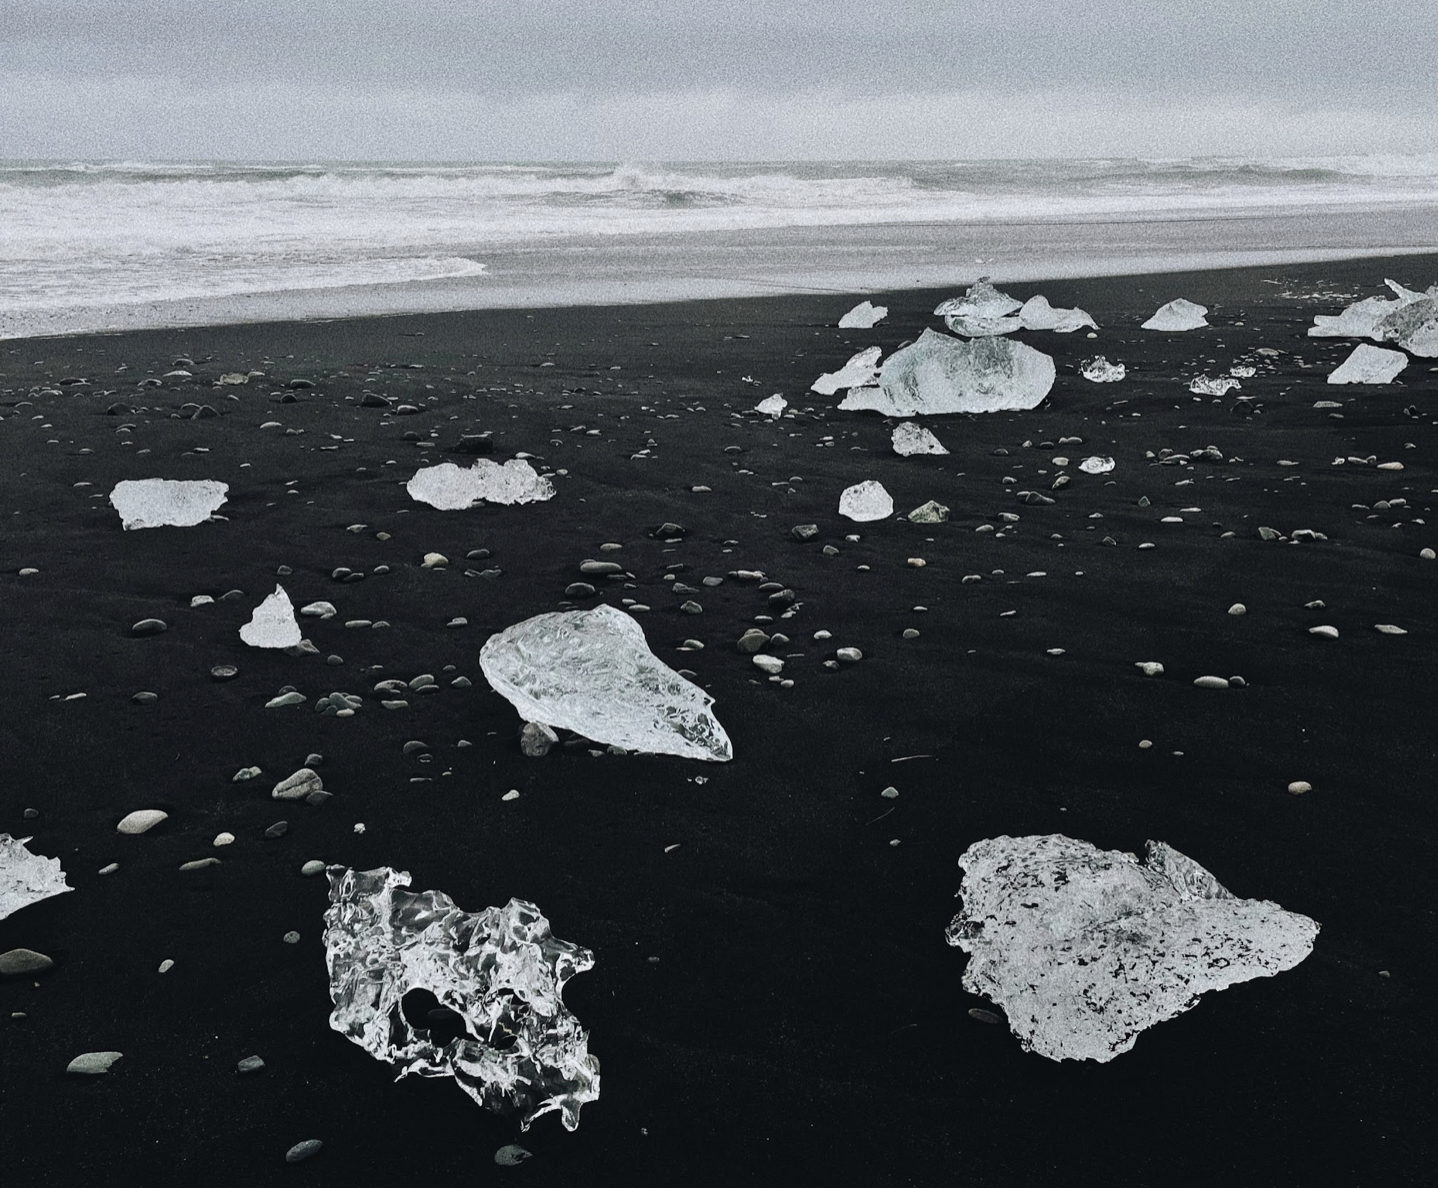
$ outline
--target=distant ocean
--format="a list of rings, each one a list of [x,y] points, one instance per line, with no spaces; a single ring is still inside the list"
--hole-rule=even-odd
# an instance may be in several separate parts
[[[1244,158],[856,163],[530,165],[316,163],[0,162],[0,337],[109,328],[408,310],[740,294],[806,288],[959,282],[982,263],[998,277],[1035,276],[1279,258],[1304,259],[1438,248],[1438,153],[1414,155],[1262,160]]]

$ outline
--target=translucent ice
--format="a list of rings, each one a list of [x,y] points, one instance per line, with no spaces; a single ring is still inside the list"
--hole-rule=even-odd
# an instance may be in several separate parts
[[[884,519],[892,515],[894,510],[892,498],[883,486],[877,481],[867,480],[849,487],[842,492],[839,503],[839,513],[853,521],[866,522]]]
[[[788,406],[787,400],[781,395],[775,394],[759,402],[755,407],[755,411],[774,418],[780,416]]]
[[[1376,332],[1379,324],[1409,305],[1438,295],[1438,286],[1432,287],[1425,293],[1409,289],[1388,278],[1385,283],[1394,294],[1394,298],[1372,297],[1350,304],[1337,315],[1315,315],[1314,326],[1308,330],[1308,337],[1374,337],[1382,340],[1384,336]]]
[[[811,390],[822,395],[831,395],[840,390],[868,384],[874,379],[882,349],[875,345],[853,355],[840,370],[819,376],[811,386]]]
[[[547,613],[530,618],[491,636],[480,652],[480,665],[493,688],[517,709],[522,720],[572,730],[588,739],[633,750],[717,761],[732,759],[732,744],[710,709],[714,699],[661,662],[648,648],[642,629],[630,615],[605,604],[590,610]]]
[[[1148,330],[1176,332],[1191,330],[1209,325],[1205,316],[1208,311],[1207,307],[1180,298],[1169,302],[1158,309],[1148,320],[1143,323],[1141,328]]]
[[[893,429],[891,441],[894,450],[898,455],[907,456],[920,454],[937,455],[946,455],[950,453],[930,431],[913,421],[903,421]]]
[[[1081,366],[1081,373],[1084,378],[1096,383],[1115,382],[1123,380],[1126,374],[1126,367],[1122,364],[1113,364],[1108,362],[1105,356],[1100,355],[1084,362]]]
[[[156,478],[152,479],[120,481],[111,491],[110,502],[120,515],[125,531],[166,526],[189,527],[205,522],[227,499],[228,484],[213,480],[182,481]]]
[[[526,459],[513,459],[501,465],[487,458],[480,458],[468,469],[448,462],[420,469],[405,486],[412,499],[443,510],[463,510],[483,501],[507,505],[549,500],[555,493],[551,480],[537,474]]]
[[[1089,843],[1058,835],[1002,837],[976,842],[961,856],[963,909],[946,930],[946,939],[972,955],[963,977],[963,988],[1000,1003],[1023,1047],[1053,1059],[1090,1059],[1105,1062],[1132,1048],[1140,1031],[1193,1007],[1202,993],[1293,968],[1311,952],[1319,924],[1270,902],[1236,898],[1198,864],[1165,844],[1149,841],[1143,863],[1122,851],[1103,851]]]
[[[261,648],[283,648],[295,646],[301,642],[302,634],[296,619],[293,605],[286,591],[277,583],[274,592],[262,601],[255,609],[249,622],[240,628],[240,638],[249,646]]]
[[[377,1058],[399,1066],[399,1075],[450,1076],[480,1105],[500,1113],[518,1115],[521,1131],[546,1112],[561,1110],[563,1126],[575,1130],[582,1105],[599,1097],[599,1061],[587,1052],[587,1035],[561,1000],[564,982],[594,965],[591,951],[553,937],[547,920],[533,903],[511,898],[507,906],[466,914],[444,892],[409,892],[410,874],[383,867],[365,872],[332,868],[324,937],[333,1009],[329,1025]],[[417,988],[428,991],[463,1020],[464,1032],[445,1041],[406,1019],[401,1000]]]
[[[1032,330],[1048,330],[1060,333],[1069,333],[1085,328],[1098,329],[1097,325],[1088,313],[1078,308],[1053,308],[1047,298],[1037,294],[1024,303],[1019,312],[1022,328]]]
[[[1228,376],[1214,378],[1206,376],[1199,376],[1192,380],[1189,386],[1189,391],[1198,395],[1223,396],[1230,390],[1241,388],[1239,379]]]
[[[1344,362],[1326,378],[1329,384],[1388,384],[1409,364],[1408,356],[1400,351],[1395,351],[1360,343]]]
[[[1387,314],[1378,321],[1373,330],[1373,337],[1380,341],[1391,341],[1417,356],[1429,358],[1438,357],[1438,295],[1420,297]]]
[[[853,328],[866,329],[871,328],[886,317],[888,311],[887,307],[874,305],[867,300],[851,308],[838,322],[838,328]]]
[[[1115,468],[1115,461],[1112,457],[1104,456],[1089,456],[1080,461],[1077,468],[1084,473],[1094,475],[1112,472]]]
[[[961,296],[941,303],[933,312],[944,318],[949,330],[967,337],[985,337],[1005,334],[1021,329],[1020,318],[1007,316],[1020,309],[1023,303],[996,289],[986,277],[982,277]]]
[[[879,386],[854,390],[838,407],[851,410],[873,409],[886,415],[901,416],[962,412],[970,413],[1032,409],[1042,402],[1054,383],[1055,367],[1052,357],[1016,341],[990,337],[964,341],[926,329],[917,341],[893,353],[879,372]]]
[[[6,833],[0,833],[0,920],[33,903],[73,890],[66,883],[66,877],[59,860],[31,854],[25,847],[31,838],[17,839]]]

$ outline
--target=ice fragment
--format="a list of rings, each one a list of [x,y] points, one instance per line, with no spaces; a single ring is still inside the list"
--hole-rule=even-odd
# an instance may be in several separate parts
[[[117,483],[110,495],[110,503],[121,516],[123,530],[133,530],[166,526],[189,527],[205,522],[226,500],[228,484],[213,480],[180,481],[155,478],[140,480],[127,480]]]
[[[1409,364],[1408,356],[1402,352],[1390,350],[1361,343],[1327,378],[1328,384],[1388,384]]]
[[[847,389],[870,383],[875,377],[882,348],[873,346],[855,354],[837,371],[821,375],[811,386],[811,390],[822,395],[831,395],[842,389]]]
[[[549,500],[555,493],[551,480],[537,474],[526,459],[516,458],[502,464],[481,457],[469,469],[447,462],[421,469],[407,482],[406,489],[413,499],[443,510],[464,510],[482,501],[508,505]]]
[[[249,646],[261,648],[283,648],[295,646],[301,642],[302,635],[296,619],[293,605],[283,587],[277,583],[274,593],[270,595],[255,609],[249,622],[240,628],[240,638]]]
[[[1380,341],[1391,341],[1420,357],[1438,357],[1438,286],[1429,292],[1434,294],[1404,304],[1379,320],[1373,329],[1373,337]]]
[[[879,372],[879,387],[854,390],[838,407],[848,410],[872,409],[886,415],[905,416],[961,412],[1023,411],[1036,407],[1047,395],[1055,381],[1054,359],[1024,344],[1001,338],[980,338],[967,342],[926,329],[917,341],[891,355]]]
[[[1205,375],[1194,378],[1189,385],[1189,391],[1198,395],[1223,396],[1231,389],[1239,389],[1241,385],[1238,379],[1228,376],[1213,378]]]
[[[1209,326],[1205,316],[1208,311],[1207,307],[1180,298],[1169,302],[1159,308],[1140,328],[1148,330],[1179,332]]]
[[[894,508],[891,496],[878,481],[867,480],[845,489],[841,494],[838,513],[852,520],[863,522],[885,519],[893,514]]]
[[[1100,355],[1085,361],[1081,366],[1081,375],[1092,382],[1100,383],[1121,381],[1126,375],[1126,365],[1109,363],[1104,355]]]
[[[950,453],[930,431],[913,421],[904,421],[894,428],[891,439],[894,451],[899,455],[908,456],[921,454],[936,455],[946,455]]]
[[[838,322],[838,328],[855,328],[866,329],[871,328],[886,317],[889,308],[882,306],[876,306],[866,300],[853,307]]]
[[[774,418],[779,417],[788,406],[788,401],[781,395],[775,394],[757,403],[755,411]]]
[[[1032,330],[1048,330],[1060,333],[1070,333],[1083,328],[1098,328],[1091,315],[1079,308],[1054,308],[1043,295],[1036,295],[1024,303],[1019,312],[1019,318],[1022,328]]]
[[[984,337],[1008,334],[1021,328],[1020,318],[1008,316],[1021,308],[1022,303],[997,289],[983,276],[961,296],[944,301],[934,311],[935,315],[943,317],[949,330],[967,337]]]
[[[1379,334],[1379,326],[1409,306],[1438,296],[1438,285],[1433,286],[1425,293],[1408,289],[1389,278],[1385,283],[1395,294],[1394,298],[1370,297],[1349,305],[1337,315],[1315,315],[1314,326],[1307,331],[1309,337],[1373,337],[1381,341],[1388,335]]]
[[[1091,456],[1085,458],[1078,464],[1078,468],[1081,472],[1094,475],[1108,473],[1115,469],[1115,461],[1112,457],[1102,456]]]
[[[0,833],[0,920],[26,906],[72,890],[66,883],[66,877],[59,860],[30,853],[25,847],[32,838],[14,838],[7,833]]]

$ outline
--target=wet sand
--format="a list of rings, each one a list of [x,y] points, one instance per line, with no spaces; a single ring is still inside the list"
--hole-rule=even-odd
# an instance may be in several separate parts
[[[888,446],[893,423],[806,391],[860,348],[914,339],[952,289],[872,295],[892,312],[872,331],[834,328],[856,297],[823,295],[221,327],[0,343],[0,497],[7,670],[0,828],[61,859],[74,891],[0,920],[0,951],[29,946],[58,962],[40,977],[0,980],[0,1100],[15,1183],[66,1185],[144,1176],[156,1183],[383,1182],[981,1184],[1312,1183],[1408,1182],[1430,1160],[1435,824],[1431,792],[1435,561],[1436,361],[1418,359],[1389,387],[1329,387],[1323,380],[1355,343],[1304,337],[1307,326],[1393,277],[1420,289],[1438,278],[1438,256],[1002,286],[1093,313],[1099,336],[1023,333],[1059,366],[1054,392],[1035,412],[924,420],[952,454],[900,459]],[[1322,923],[1315,952],[1294,970],[1211,994],[1107,1065],[1050,1062],[965,1012],[992,1005],[960,989],[965,955],[944,943],[964,848],[983,837],[1057,832],[1135,853],[1152,837],[1187,853],[1239,896],[1271,900]],[[321,929],[326,880],[299,875],[305,860],[400,868],[472,911],[526,897],[597,960],[564,991],[602,1064],[602,1092],[571,1135],[547,1115],[522,1136],[444,1080],[403,1080],[331,1029]],[[520,755],[517,714],[485,684],[476,656],[491,632],[561,605],[582,560],[617,558],[634,577],[599,589],[603,601],[635,600],[651,649],[711,692],[736,754],[725,765],[561,747],[543,760]],[[400,484],[468,432],[556,472],[552,502],[445,513],[410,502]],[[228,481],[223,523],[125,533],[106,498],[117,480],[158,476]],[[297,604],[332,600],[337,618],[301,621],[319,656],[249,650],[236,631],[279,579]],[[782,689],[733,647],[768,602],[738,571],[756,569],[796,592]],[[849,523],[835,510],[843,487],[878,478],[903,513],[933,498],[953,509],[949,524]],[[331,801],[319,807],[271,801],[268,790],[315,751]],[[1180,295],[1210,306],[1211,327],[1182,335],[1139,330],[1154,308]],[[426,672],[441,691],[387,712],[373,685]],[[1188,380],[1254,364],[1239,393],[1195,399]],[[125,1053],[105,1077],[66,1078],[67,1062],[94,1049]],[[1089,384],[1075,369],[1096,352],[1129,368],[1121,384]],[[336,690],[366,697],[354,719],[317,715],[312,702]],[[115,823],[140,807],[171,814],[148,835],[118,836]],[[494,1168],[493,1151],[515,1141],[535,1154],[520,1170]],[[774,423],[746,411],[777,391],[796,414]],[[286,1169],[284,1151],[309,1137],[326,1143],[314,1160]],[[420,409],[411,416],[360,406],[365,389]],[[187,355],[194,378],[137,388]],[[1244,677],[1243,689],[1195,689],[1202,674]],[[1114,456],[1111,475],[1076,473],[1087,454]],[[832,672],[823,663],[846,645],[865,659]],[[130,624],[153,615],[168,632],[133,639]],[[263,708],[287,684],[311,704]],[[264,371],[242,387],[213,387],[221,373]],[[1213,445],[1226,460],[1159,463]],[[665,520],[688,529],[678,544],[650,535]],[[184,403],[213,406],[219,417],[179,420]],[[255,1053],[266,1070],[239,1077],[235,1062]],[[244,596],[191,609],[194,594]]]

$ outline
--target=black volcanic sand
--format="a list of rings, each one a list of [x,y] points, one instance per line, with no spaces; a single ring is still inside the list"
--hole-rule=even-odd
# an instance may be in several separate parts
[[[1053,394],[1033,413],[929,418],[950,457],[896,457],[889,422],[807,388],[869,343],[891,350],[931,325],[939,291],[874,296],[892,311],[873,331],[836,330],[845,295],[232,327],[0,343],[5,683],[0,827],[63,862],[74,890],[0,921],[0,951],[26,945],[57,960],[51,973],[0,983],[4,1183],[372,1183],[985,1185],[1412,1182],[1431,1159],[1435,862],[1432,705],[1436,524],[1438,361],[1416,359],[1390,387],[1328,387],[1323,379],[1355,343],[1305,337],[1306,327],[1393,276],[1420,288],[1438,277],[1438,257],[1009,286],[1091,311],[1101,333],[1021,335],[1058,360]],[[1202,863],[1237,895],[1271,900],[1323,924],[1314,953],[1292,971],[1211,994],[1109,1064],[1048,1061],[966,1012],[989,1004],[960,989],[966,956],[945,944],[965,847],[985,837],[1058,832],[1128,852],[1160,838]],[[549,1114],[522,1135],[443,1079],[404,1079],[332,1030],[321,932],[327,880],[299,875],[312,858],[363,868],[392,865],[471,910],[526,897],[597,961],[564,992],[603,1065],[601,1095],[570,1134]],[[711,692],[737,756],[724,765],[562,746],[543,760],[520,755],[516,712],[484,683],[477,652],[492,631],[559,607],[585,558],[618,558],[634,579],[600,586],[603,601],[635,600],[651,648]],[[552,502],[444,513],[411,502],[398,484],[476,431],[558,473]],[[223,523],[124,533],[106,497],[119,479],[155,477],[228,481]],[[319,656],[250,650],[236,634],[283,567],[294,604],[332,600],[340,616],[302,622]],[[796,591],[782,689],[733,646],[769,607],[752,582],[699,580],[754,568]],[[948,524],[851,523],[836,514],[840,490],[881,479],[902,513],[932,498],[953,508]],[[271,801],[269,789],[316,751],[331,800],[320,807]],[[1179,295],[1211,306],[1212,328],[1175,335],[1137,328],[1158,305]],[[385,711],[375,682],[434,673],[440,691]],[[1195,399],[1189,379],[1256,364],[1240,393]],[[66,1078],[73,1056],[110,1048],[125,1056],[105,1077]],[[1076,366],[1099,351],[1130,369],[1121,384],[1090,384]],[[312,703],[335,690],[365,695],[352,720],[320,716]],[[139,807],[171,814],[149,835],[118,836],[116,822]],[[419,408],[405,417],[359,405],[366,388]],[[522,1169],[495,1167],[493,1151],[516,1140],[535,1155]],[[747,410],[777,391],[795,411],[775,424]],[[287,1168],[285,1150],[309,1137],[326,1145],[310,1162]],[[190,356],[194,378],[136,387]],[[1242,675],[1246,688],[1195,689],[1201,674]],[[1087,454],[1113,455],[1112,475],[1077,473]],[[244,387],[214,387],[222,372],[263,370]],[[839,646],[862,648],[860,664],[825,669]],[[169,631],[133,639],[131,624],[154,615]],[[1213,445],[1226,460],[1159,463]],[[311,704],[264,708],[288,684]],[[219,417],[179,420],[184,403],[211,404]],[[688,529],[679,544],[650,536],[666,520]],[[1052,491],[1058,454],[1071,458],[1069,486]],[[267,1069],[242,1078],[235,1062],[254,1053]],[[222,865],[182,874],[181,863],[213,855]],[[670,566],[701,595],[671,592]],[[191,609],[194,594],[245,596]]]

